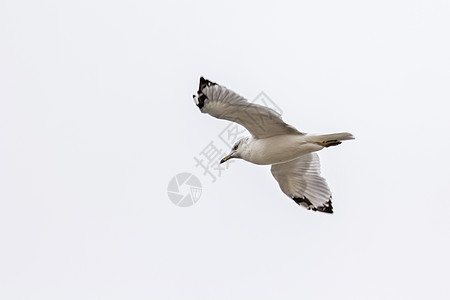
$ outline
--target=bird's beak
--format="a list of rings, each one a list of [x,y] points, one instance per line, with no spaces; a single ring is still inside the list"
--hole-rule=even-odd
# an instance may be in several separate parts
[[[223,158],[222,160],[221,158],[220,164],[221,164],[227,161],[232,158],[233,158],[234,152],[231,153]]]

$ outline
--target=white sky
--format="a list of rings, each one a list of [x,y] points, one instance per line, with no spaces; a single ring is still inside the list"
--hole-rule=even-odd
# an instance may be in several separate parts
[[[257,2],[97,1],[4,1],[0,5],[0,299],[449,299],[450,256],[449,142],[450,18],[449,1],[295,1]],[[194,158],[228,123],[199,113],[192,100],[200,74],[251,99],[263,91],[284,110],[283,119],[300,130],[313,133],[352,132],[358,139],[321,152],[322,170],[333,192],[335,215],[318,214],[298,207],[280,191],[267,166],[257,166],[238,160],[213,184],[195,165]],[[176,207],[168,198],[167,185],[171,178],[182,171],[197,174],[204,187],[200,202],[189,208]]]

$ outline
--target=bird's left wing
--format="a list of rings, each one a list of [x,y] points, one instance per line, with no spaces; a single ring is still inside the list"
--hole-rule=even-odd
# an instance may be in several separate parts
[[[291,198],[298,204],[310,209],[328,213],[333,213],[333,209],[331,200],[332,198],[331,192],[324,178],[320,176],[320,164],[318,155],[315,153],[309,153],[294,160],[284,163],[272,165],[271,170],[272,174],[278,182],[282,191]]]
[[[249,102],[243,97],[224,87],[201,77],[198,91],[194,98],[197,105],[203,113],[207,113],[217,118],[232,121],[238,123],[246,128],[251,133],[254,138],[260,139],[278,135],[289,134],[303,134],[291,125],[285,123],[277,112],[267,107]]]

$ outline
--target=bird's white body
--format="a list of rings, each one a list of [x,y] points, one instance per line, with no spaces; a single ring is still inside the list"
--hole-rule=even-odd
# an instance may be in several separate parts
[[[262,165],[270,165],[284,163],[295,159],[305,154],[321,150],[324,147],[310,141],[310,135],[278,135],[272,137],[261,139],[255,139],[251,137],[241,146],[242,148],[240,158],[255,164]]]

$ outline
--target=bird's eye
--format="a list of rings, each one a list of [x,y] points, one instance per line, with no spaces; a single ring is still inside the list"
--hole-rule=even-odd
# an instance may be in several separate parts
[[[237,150],[239,144],[237,144],[233,146],[232,150]]]

